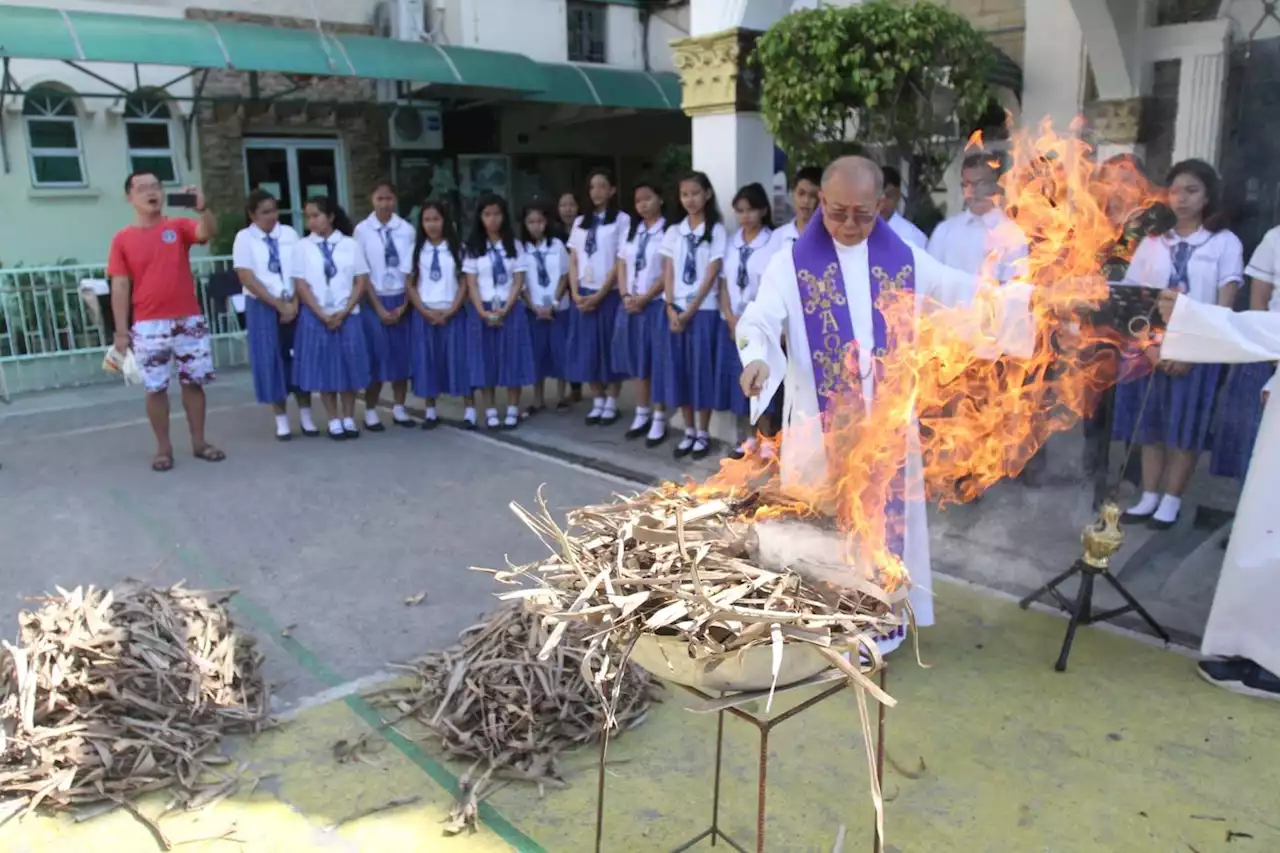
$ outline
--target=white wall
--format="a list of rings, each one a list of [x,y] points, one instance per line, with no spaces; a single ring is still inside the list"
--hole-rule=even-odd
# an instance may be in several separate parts
[[[148,0],[144,14],[162,15],[175,11],[180,18],[187,8],[202,8],[226,12],[240,12],[311,19],[318,15],[322,21],[357,24],[370,24],[379,0]],[[126,0],[97,0],[93,5],[108,11],[138,13],[136,8],[125,8],[140,5]],[[69,9],[70,4],[59,0],[53,5]]]
[[[540,62],[565,62],[568,54],[567,14],[565,0],[449,0],[445,31],[448,43],[466,46],[520,53]]]

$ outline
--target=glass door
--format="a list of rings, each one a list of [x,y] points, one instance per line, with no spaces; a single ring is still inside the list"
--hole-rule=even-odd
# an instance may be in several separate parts
[[[279,200],[281,222],[292,226],[301,233],[305,231],[304,205],[307,199],[316,195],[331,197],[346,209],[345,167],[340,144],[337,140],[321,139],[250,139],[244,140],[244,167],[247,191],[262,189]]]

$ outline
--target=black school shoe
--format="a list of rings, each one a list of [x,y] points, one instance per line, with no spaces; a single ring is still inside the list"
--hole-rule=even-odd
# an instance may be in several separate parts
[[[699,460],[704,458],[710,453],[710,438],[700,436],[695,439],[691,453],[692,459]]]
[[[1197,672],[1203,680],[1234,693],[1265,699],[1280,700],[1280,678],[1251,660],[1243,658],[1201,661],[1197,666]]]
[[[1172,521],[1163,521],[1155,519],[1153,515],[1148,517],[1146,524],[1147,528],[1157,531],[1165,531],[1174,527],[1178,522],[1178,515]]]
[[[354,440],[359,438],[361,433],[359,429],[352,430],[348,430],[344,428],[344,437],[349,440]]]
[[[616,423],[620,418],[620,414],[616,409],[611,412],[606,410],[601,416],[598,421],[598,424],[604,426],[610,426]]]
[[[398,427],[411,429],[418,426],[416,422],[411,419],[397,420],[393,418],[393,423]]]
[[[365,430],[372,433],[379,433],[385,431],[385,426],[380,422],[376,424],[365,424]]]
[[[314,438],[319,437],[320,433],[320,429],[313,429],[309,430],[305,428],[301,428],[301,434],[306,437],[310,438]]]
[[[424,431],[428,431],[436,429],[439,424],[438,418],[425,418],[421,423],[420,428]]]
[[[652,419],[644,421],[644,423],[634,428],[627,430],[625,434],[626,439],[631,440],[647,434],[652,424]]]
[[[696,444],[696,440],[693,436],[685,435],[677,445],[673,452],[674,457],[678,459],[689,456],[693,451]]]

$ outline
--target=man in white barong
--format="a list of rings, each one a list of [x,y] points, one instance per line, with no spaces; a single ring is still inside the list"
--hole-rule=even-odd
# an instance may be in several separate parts
[[[1198,663],[1200,677],[1231,692],[1275,700],[1280,699],[1280,561],[1280,525],[1276,520],[1276,508],[1280,501],[1280,414],[1270,392],[1277,382],[1274,376],[1263,392],[1267,400],[1201,646],[1202,653],[1215,658]],[[1280,314],[1269,311],[1232,312],[1229,308],[1196,302],[1171,290],[1162,293],[1160,308],[1168,324],[1160,349],[1160,358],[1193,363],[1245,363],[1280,360]]]
[[[741,380],[755,420],[781,384],[786,389],[780,467],[783,486],[819,487],[828,479],[822,415],[836,394],[859,394],[867,419],[875,420],[875,364],[893,356],[877,301],[881,289],[914,291],[917,314],[933,302],[948,306],[968,305],[977,291],[980,280],[972,274],[944,266],[923,249],[907,245],[878,215],[884,189],[882,171],[873,161],[850,156],[831,163],[822,177],[819,213],[790,250],[776,253],[763,273],[758,298],[747,306],[737,326],[736,339],[744,369]],[[887,516],[898,520],[899,535],[886,537],[910,576],[909,600],[918,627],[934,624],[929,546],[918,431],[913,414],[906,458],[899,475],[910,498],[885,507]],[[1028,356],[1033,344],[1029,310],[1031,287],[1014,282],[998,290],[1000,326],[996,338],[1004,350]],[[857,345],[860,387],[833,386],[833,364],[838,370],[850,345]],[[887,637],[876,638],[881,654],[891,651],[905,640],[905,625]],[[780,343],[785,334],[791,357],[785,359]]]

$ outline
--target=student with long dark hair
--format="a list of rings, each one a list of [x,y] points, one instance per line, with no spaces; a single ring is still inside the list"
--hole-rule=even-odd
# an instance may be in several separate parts
[[[1182,495],[1195,468],[1199,455],[1207,447],[1217,387],[1222,368],[1220,364],[1191,364],[1159,360],[1158,347],[1145,352],[1157,373],[1152,381],[1145,376],[1124,383],[1117,390],[1113,438],[1127,441],[1137,426],[1142,452],[1142,496],[1123,516],[1130,523],[1145,522],[1155,530],[1169,529],[1178,519]],[[1195,301],[1232,307],[1243,276],[1243,248],[1239,239],[1227,229],[1220,208],[1220,182],[1216,171],[1206,162],[1193,159],[1177,163],[1168,174],[1169,204],[1176,220],[1167,230],[1147,237],[1137,246],[1125,281],[1174,289]],[[1144,393],[1149,381],[1155,382],[1143,408]]]
[[[751,433],[749,402],[741,388],[740,379],[743,368],[735,341],[737,321],[745,308],[756,296],[761,275],[769,256],[768,248],[773,230],[771,208],[765,188],[757,182],[740,187],[732,202],[739,227],[726,246],[719,297],[721,319],[717,341],[715,410],[731,413],[735,419],[738,445],[731,455],[738,459],[755,449],[756,442]]]
[[[355,409],[357,393],[369,387],[371,374],[367,344],[359,315],[369,273],[365,257],[351,234],[351,223],[344,210],[325,195],[307,199],[305,212],[309,235],[296,245],[292,263],[295,290],[301,302],[295,344],[294,383],[305,392],[320,393],[328,418],[328,434],[334,440],[359,438]]]
[[[506,200],[490,193],[479,200],[463,266],[471,302],[471,311],[468,329],[468,358],[471,368],[471,387],[480,390],[486,406],[486,428],[516,429],[521,415],[519,407],[521,388],[534,382],[535,376],[528,313],[521,301],[524,292],[526,260],[514,234]],[[500,421],[495,400],[495,389],[498,385],[507,389],[506,417]]]
[[[374,185],[371,196],[373,212],[356,226],[354,236],[364,254],[370,273],[370,288],[366,296],[366,310],[362,313],[370,356],[373,380],[365,394],[365,428],[373,433],[385,430],[377,413],[383,383],[391,383],[394,397],[393,422],[402,427],[416,426],[405,410],[411,367],[409,304],[406,295],[406,279],[412,271],[412,253],[415,236],[415,228],[397,214],[398,199],[395,186],[386,179]]]
[[[673,453],[679,458],[691,455],[698,460],[706,456],[710,448],[709,424],[715,400],[715,355],[719,316],[716,290],[727,240],[710,181],[704,173],[695,171],[683,178],[679,184],[680,202],[685,214],[679,224],[667,229],[663,242],[665,302],[668,325],[667,358],[653,390],[662,407],[654,415],[655,426],[668,408],[680,407],[686,432]]]
[[[413,392],[424,399],[425,411],[422,429],[431,430],[438,426],[437,399],[443,395],[463,398],[465,408],[464,419],[473,426],[477,420],[467,361],[467,315],[464,309],[468,290],[461,284],[462,247],[447,205],[439,201],[426,201],[420,208],[412,259],[412,271],[406,283],[408,298],[413,310],[411,325],[411,359]]]
[[[299,305],[292,276],[292,258],[300,237],[292,227],[280,223],[276,198],[261,190],[253,190],[246,200],[247,227],[237,233],[233,247],[233,264],[245,294],[246,335],[256,400],[274,409],[277,440],[286,441],[293,435],[287,413],[286,397],[292,393],[298,403],[302,434],[311,437],[319,435],[312,418],[310,395],[299,390],[292,382],[292,354]]]
[[[574,306],[571,323],[566,371],[568,381],[588,383],[593,405],[585,419],[588,424],[612,424],[618,419],[617,400],[621,375],[614,367],[612,356],[613,329],[620,300],[616,287],[618,249],[629,228],[629,217],[619,210],[615,183],[608,169],[597,168],[588,175],[588,193],[592,207],[586,215],[577,218],[569,239],[570,261],[569,283]]]
[[[557,203],[557,217],[553,220],[554,226],[550,233],[567,244],[567,240],[580,213],[580,206],[576,196],[572,191],[565,191],[559,197]]]
[[[626,239],[619,251],[618,289],[623,294],[615,328],[613,352],[614,367],[636,382],[636,412],[625,437],[632,439],[647,434],[655,425],[652,390],[655,367],[664,358],[661,349],[668,341],[663,293],[662,259],[659,253],[666,228],[661,190],[653,183],[641,180],[634,189],[635,218],[631,222]],[[658,421],[656,440],[661,441],[666,427]]]
[[[557,379],[559,396],[557,408],[563,409],[569,406],[564,372],[570,304],[568,293],[568,253],[564,243],[549,232],[555,218],[545,204],[536,202],[526,205],[522,212],[520,225],[522,246],[527,262],[525,280],[530,315],[529,320],[535,370],[534,399],[528,414],[540,413],[546,407],[545,384],[548,379]]]

